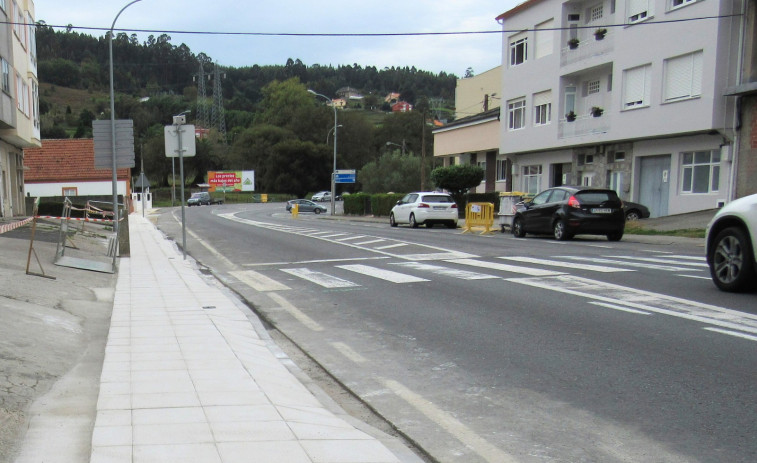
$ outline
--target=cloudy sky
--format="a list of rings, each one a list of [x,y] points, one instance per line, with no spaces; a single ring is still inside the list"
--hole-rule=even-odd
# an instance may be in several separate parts
[[[342,37],[299,37],[201,34],[197,32],[348,34],[372,33],[385,34],[473,31],[497,31],[501,29],[494,18],[513,7],[521,0],[389,0],[370,2],[335,0],[306,1],[286,0],[262,1],[217,0],[143,0],[128,7],[117,20],[116,29],[166,31],[175,46],[185,42],[194,54],[204,52],[223,66],[243,67],[258,64],[284,64],[288,58],[299,59],[306,65],[340,65],[357,63],[363,66],[411,66],[436,73],[442,71],[462,76],[470,66],[477,74],[497,66],[501,60],[500,34],[480,34],[428,36]],[[120,9],[128,4],[130,0],[35,0],[36,18],[52,26],[91,27],[109,29]],[[95,36],[103,36],[104,30],[77,30]],[[138,33],[143,42],[150,33]]]

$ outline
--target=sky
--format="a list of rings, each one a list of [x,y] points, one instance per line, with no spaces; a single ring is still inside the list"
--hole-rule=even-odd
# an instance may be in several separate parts
[[[195,55],[203,52],[222,66],[284,65],[288,58],[299,59],[306,65],[348,65],[374,66],[378,68],[414,66],[418,69],[435,73],[444,72],[462,77],[468,67],[477,75],[501,64],[501,34],[362,37],[302,37],[198,34],[192,32],[350,34],[365,33],[389,34],[472,31],[500,31],[501,27],[494,18],[518,4],[522,0],[389,0],[369,2],[334,0],[307,1],[285,0],[263,1],[221,0],[142,0],[127,7],[118,18],[115,29],[161,31],[137,33],[141,43],[151,34],[157,36],[166,31],[173,45],[186,44]],[[54,26],[95,27],[105,30],[74,30],[94,36],[102,36],[110,28],[119,12],[130,0],[35,0],[35,20]]]

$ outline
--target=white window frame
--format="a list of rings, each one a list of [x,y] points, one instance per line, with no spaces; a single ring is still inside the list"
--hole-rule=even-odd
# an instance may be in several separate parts
[[[507,159],[500,159],[496,161],[496,181],[505,181],[507,178]]]
[[[651,64],[647,64],[627,69],[623,71],[623,110],[630,110],[649,106],[651,97]]]
[[[4,58],[0,58],[0,63],[2,75],[1,80],[2,91],[8,94],[11,94],[11,84],[10,82],[11,78],[10,65],[8,61]]]
[[[536,194],[540,192],[541,188],[541,183],[543,171],[543,166],[540,164],[536,165],[522,166],[522,191],[528,194]]]
[[[594,172],[586,172],[582,174],[581,181],[581,185],[586,187],[590,187],[593,186],[594,182],[595,174]]]
[[[519,130],[526,127],[526,101],[524,97],[519,98],[508,101],[508,130]]]
[[[627,23],[632,24],[642,22],[647,20],[653,16],[653,0],[627,0]]]
[[[707,194],[719,191],[720,183],[721,158],[719,150],[703,150],[703,151],[681,152],[681,194]],[[706,191],[702,189],[702,177],[698,179],[697,175],[702,176],[706,175]]]
[[[523,32],[513,36],[509,40],[509,61],[510,67],[518,66],[526,62],[528,58],[528,38],[527,33]]]
[[[701,50],[695,52],[667,59],[663,63],[664,68],[663,99],[664,102],[672,102],[690,99],[700,97],[702,93],[703,59],[703,51]]]
[[[625,175],[623,171],[608,171],[609,181],[609,188],[617,193],[620,198],[622,195],[623,183]]]
[[[0,9],[7,12],[7,7],[6,0],[0,0]]]
[[[34,25],[34,21],[30,14],[27,11],[27,19],[26,21],[28,25],[26,26],[29,43],[29,52],[31,63],[34,69],[36,69],[37,65],[36,36],[36,29]]]
[[[532,100],[534,107],[534,125],[537,126],[551,124],[551,119],[552,105],[551,98],[551,90],[533,94]]]
[[[698,1],[699,0],[671,0],[670,2],[669,9],[672,10],[678,9],[689,5],[694,3]]]

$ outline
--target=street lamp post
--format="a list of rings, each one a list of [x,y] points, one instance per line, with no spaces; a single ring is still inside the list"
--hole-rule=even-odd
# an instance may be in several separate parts
[[[337,139],[338,127],[339,127],[337,119],[337,109],[332,99],[324,95],[318,93],[312,90],[308,90],[309,93],[323,98],[328,101],[332,105],[334,112],[334,139],[333,162],[333,167],[331,177],[331,216],[335,215],[335,182],[337,166]]]
[[[401,145],[393,142],[388,141],[386,142],[386,146],[396,146],[401,148],[401,152],[404,157],[406,150],[406,145],[405,140],[404,138]]]
[[[110,105],[112,149],[112,185],[113,207],[113,228],[116,239],[116,246],[118,246],[119,236],[119,220],[117,192],[117,169],[116,146],[115,111],[114,96],[114,82],[113,59],[113,45],[112,47],[114,29],[117,20],[126,8],[142,0],[133,0],[121,9],[114,19],[109,32],[109,67],[110,89]]]

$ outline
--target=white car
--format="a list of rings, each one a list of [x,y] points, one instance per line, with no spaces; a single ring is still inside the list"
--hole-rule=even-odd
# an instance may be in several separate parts
[[[315,193],[311,198],[312,201],[318,201],[323,202],[332,200],[331,199],[331,195],[330,191],[322,191]]]
[[[732,201],[717,212],[707,227],[705,244],[706,248],[706,256],[713,282],[721,290],[734,292],[757,288],[757,218],[757,193]]]
[[[408,224],[414,228],[424,224],[429,228],[436,224],[443,224],[450,228],[457,228],[458,220],[458,207],[454,200],[449,194],[437,192],[415,192],[406,195],[393,207],[390,213],[390,225],[395,228],[399,223]]]

